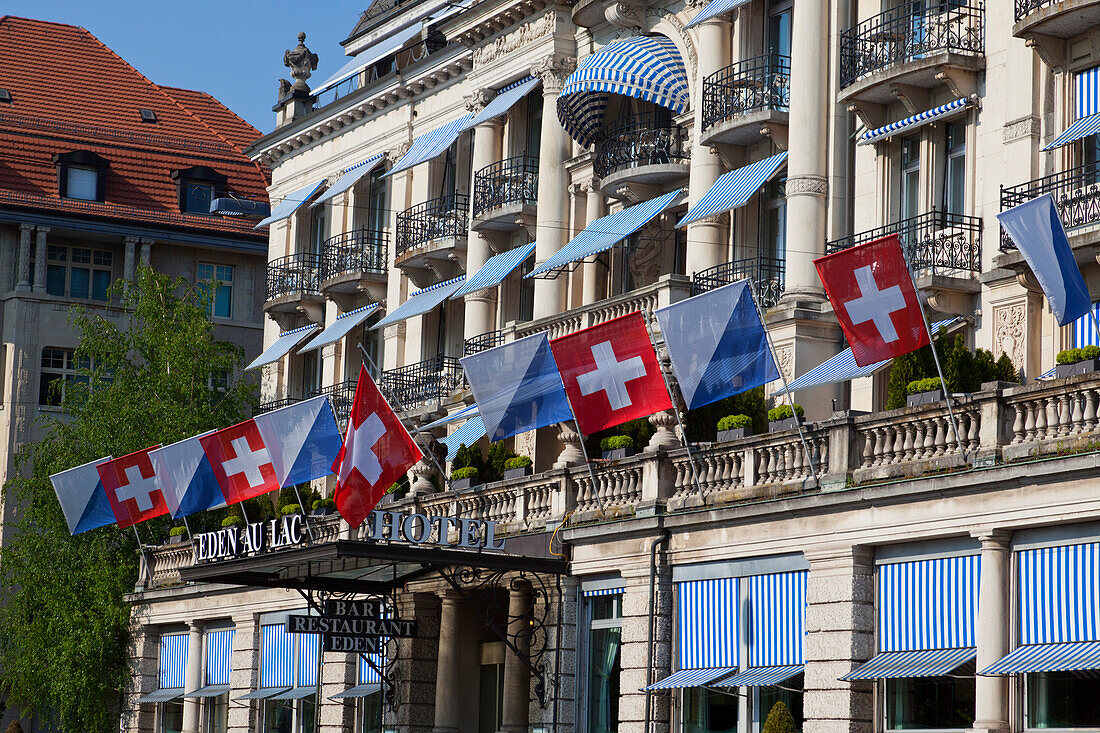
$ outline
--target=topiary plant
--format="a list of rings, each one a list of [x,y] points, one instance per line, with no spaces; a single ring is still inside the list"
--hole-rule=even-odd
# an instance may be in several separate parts
[[[792,405],[784,404],[768,410],[768,421],[775,422],[792,417],[796,414],[800,417],[804,417],[804,409],[800,404],[794,403],[792,411]]]
[[[1100,358],[1100,346],[1090,344],[1081,348],[1083,360]]]
[[[1066,365],[1076,363],[1083,360],[1082,353],[1082,349],[1076,348],[1061,350],[1056,357],[1056,363]]]
[[[313,510],[318,510],[323,508],[332,509],[336,509],[337,507],[336,502],[331,498],[322,498],[313,502],[312,507]]]
[[[455,481],[465,479],[476,479],[479,473],[477,467],[468,466],[453,470],[451,474],[451,480]]]
[[[911,381],[907,386],[906,390],[909,395],[936,390],[942,388],[942,382],[938,376]]]
[[[302,510],[301,505],[297,504],[288,504],[281,507],[280,512],[281,516],[287,516],[291,515],[300,514]]]
[[[239,516],[235,515],[231,515],[226,517],[222,520],[221,525],[224,528],[240,526],[244,524],[244,520]]]
[[[747,415],[741,414],[737,415],[729,415],[725,416],[718,421],[717,426],[717,431],[724,431],[741,428],[752,427],[752,418]]]
[[[607,451],[622,449],[626,449],[634,447],[634,440],[629,436],[621,435],[607,437],[600,441],[600,450]]]
[[[793,717],[790,712],[789,708],[781,701],[777,701],[772,707],[768,714],[763,727],[762,733],[798,733]]]
[[[176,526],[171,528],[169,532],[169,536],[172,537],[180,536],[184,535],[186,531],[186,527],[182,526]]]
[[[510,470],[529,467],[533,465],[532,459],[526,456],[517,456],[508,459],[504,465],[505,470]]]

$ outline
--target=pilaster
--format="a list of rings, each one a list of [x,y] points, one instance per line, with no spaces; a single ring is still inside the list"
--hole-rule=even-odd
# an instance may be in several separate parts
[[[136,248],[140,238],[132,236],[127,236],[124,241],[125,245],[124,260],[123,279],[128,282],[132,282],[135,278],[135,266]]]
[[[653,601],[654,625],[651,648],[649,630],[651,596],[649,571],[647,567],[642,570],[623,573],[624,585],[620,661],[619,733],[668,733],[670,717],[670,695],[642,692],[648,683],[668,675],[671,667],[671,644],[672,632],[671,613],[672,601],[671,582],[660,569],[655,579]],[[645,730],[647,696],[649,708],[650,730]]]
[[[17,268],[15,290],[21,292],[26,292],[30,290],[30,268],[31,234],[34,228],[31,224],[20,223],[19,228],[19,238],[17,258]]]
[[[975,631],[976,645],[976,670],[981,670],[1008,654],[1011,644],[1011,606],[1009,597],[1010,577],[1011,532],[989,528],[972,531],[972,536],[979,540],[981,548],[981,560],[977,622]],[[1010,678],[1005,676],[976,676],[975,681],[975,719],[972,731],[976,733],[1007,733],[1010,729],[1010,717],[1008,686]]]
[[[449,590],[442,593],[437,653],[437,661],[435,683],[435,714],[432,733],[455,733],[459,730],[461,712],[460,703],[455,693],[460,673],[459,656],[459,604],[463,602],[455,591]]]
[[[187,648],[187,658],[184,677],[184,689],[186,693],[199,689],[203,684],[203,624],[199,621],[193,621],[189,624]],[[199,733],[201,705],[202,701],[198,698],[183,698],[183,710],[182,733]]]
[[[47,253],[47,236],[50,230],[49,227],[38,226],[36,229],[36,244],[35,257],[36,265],[34,273],[34,280],[33,291],[37,293],[46,293]]]
[[[233,700],[259,687],[259,671],[261,638],[256,617],[251,614],[233,616],[235,629],[232,649],[229,698]],[[247,704],[230,704],[228,714],[228,733],[250,733],[256,729],[259,721],[259,702],[249,700]]]

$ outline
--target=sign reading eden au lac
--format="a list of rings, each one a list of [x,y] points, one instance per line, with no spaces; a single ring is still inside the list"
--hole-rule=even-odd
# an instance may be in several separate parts
[[[321,616],[288,615],[285,629],[290,633],[322,634],[322,650],[371,653],[376,654],[381,653],[382,638],[415,637],[417,633],[417,621],[382,617],[382,603],[374,600],[356,601],[330,600],[325,602]]]
[[[268,521],[251,523],[242,527],[225,527],[217,531],[197,534],[194,539],[195,561],[217,560],[249,554],[255,554],[301,544],[305,538],[301,515],[289,515],[281,518]]]

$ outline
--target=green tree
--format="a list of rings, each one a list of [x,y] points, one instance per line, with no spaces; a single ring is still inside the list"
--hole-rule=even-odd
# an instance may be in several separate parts
[[[763,727],[763,733],[797,733],[797,728],[791,712],[784,702],[778,700],[772,707],[768,714]]]
[[[137,547],[133,531],[108,526],[71,537],[48,476],[106,455],[120,456],[157,444],[165,444],[238,422],[255,399],[256,385],[224,377],[239,373],[243,354],[239,347],[215,338],[208,314],[209,295],[181,281],[140,268],[136,282],[125,288],[120,282],[111,291],[123,307],[121,319],[107,319],[100,309],[75,307],[70,318],[80,335],[77,362],[91,365],[84,372],[87,383],[76,380],[65,384],[62,416],[44,422],[44,439],[23,449],[17,460],[17,474],[3,487],[9,510],[8,542],[0,556],[0,654],[3,660],[0,685],[25,715],[37,713],[50,728],[93,733],[117,732],[120,697],[127,683],[130,608],[123,595],[133,590],[138,574]],[[137,528],[146,542],[165,537],[171,520],[162,516]],[[220,525],[221,512],[189,518],[192,529]]]

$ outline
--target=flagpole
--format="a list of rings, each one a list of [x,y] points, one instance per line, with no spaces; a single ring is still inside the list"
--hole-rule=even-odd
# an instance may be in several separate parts
[[[134,532],[138,545],[139,550],[141,554],[146,567],[146,571],[149,581],[151,581],[153,569],[152,568],[137,530],[136,524],[132,524],[131,526]]]
[[[585,444],[585,435],[580,431],[573,408],[569,400],[568,393],[566,393],[566,399],[571,412],[574,416],[573,420],[577,435],[578,435],[581,448],[592,484],[592,489],[597,501],[600,512],[606,515],[606,511],[601,497],[599,493],[597,481]]]

